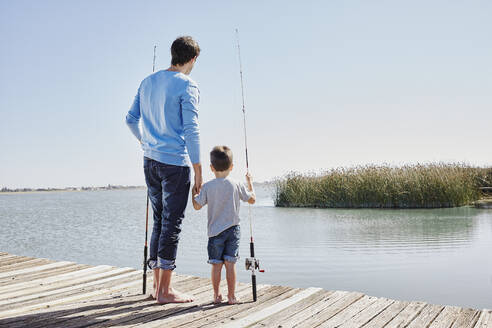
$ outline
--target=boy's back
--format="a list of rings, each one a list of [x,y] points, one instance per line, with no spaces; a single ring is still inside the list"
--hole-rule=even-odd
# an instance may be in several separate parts
[[[204,184],[199,195],[194,199],[202,206],[208,204],[207,212],[208,216],[208,237],[212,237],[217,235],[228,228],[239,224],[239,216],[240,200],[247,201],[251,198],[252,194],[244,184],[237,183],[228,177],[223,178],[216,178]]]

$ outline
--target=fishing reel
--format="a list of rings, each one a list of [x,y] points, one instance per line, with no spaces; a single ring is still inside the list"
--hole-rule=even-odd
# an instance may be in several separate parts
[[[246,270],[250,270],[254,272],[256,270],[258,270],[260,272],[264,272],[264,270],[260,269],[259,261],[260,260],[252,257],[250,257],[245,259],[245,266]]]

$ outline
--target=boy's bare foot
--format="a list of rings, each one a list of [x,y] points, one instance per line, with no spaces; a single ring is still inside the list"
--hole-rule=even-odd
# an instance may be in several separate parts
[[[234,295],[231,297],[232,296],[228,296],[228,303],[229,305],[233,305],[238,303],[238,301]]]
[[[171,288],[168,294],[158,294],[158,296],[156,300],[158,304],[177,303],[186,303],[191,302],[194,300],[191,296],[184,293],[179,292]]]
[[[223,299],[222,295],[220,293],[219,295],[215,295],[214,298],[214,304],[218,304],[222,303]]]

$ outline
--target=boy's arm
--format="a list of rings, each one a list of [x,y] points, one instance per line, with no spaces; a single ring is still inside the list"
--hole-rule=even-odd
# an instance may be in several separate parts
[[[250,204],[254,204],[256,200],[256,195],[255,195],[252,183],[252,178],[249,172],[248,174],[247,172],[246,177],[246,178],[248,190],[249,191],[251,192],[251,197],[246,201]]]

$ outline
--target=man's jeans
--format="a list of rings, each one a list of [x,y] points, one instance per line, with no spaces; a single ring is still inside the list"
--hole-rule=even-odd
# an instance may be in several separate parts
[[[144,170],[146,182],[148,190],[148,195],[151,201],[154,215],[154,222],[152,235],[150,243],[150,254],[148,264],[151,269],[158,268],[166,270],[174,270],[177,248],[181,229],[181,225],[188,199],[190,187],[190,168],[166,164],[144,157]]]

